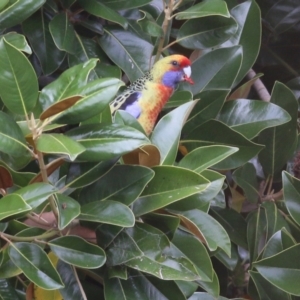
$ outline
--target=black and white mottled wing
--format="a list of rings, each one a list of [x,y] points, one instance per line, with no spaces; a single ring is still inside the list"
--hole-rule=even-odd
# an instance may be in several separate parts
[[[150,72],[147,72],[144,76],[140,78],[135,81],[123,92],[119,95],[112,101],[110,105],[111,111],[114,114],[116,110],[120,109],[128,112],[136,118],[138,118],[141,112],[138,102],[142,94],[142,92],[145,87],[145,83],[150,80],[151,82],[152,78],[152,77]]]

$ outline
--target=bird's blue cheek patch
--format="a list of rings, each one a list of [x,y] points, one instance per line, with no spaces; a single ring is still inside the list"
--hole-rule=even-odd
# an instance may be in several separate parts
[[[162,78],[162,81],[164,85],[168,87],[175,88],[177,84],[181,81],[182,73],[183,72],[175,71],[167,71]]]

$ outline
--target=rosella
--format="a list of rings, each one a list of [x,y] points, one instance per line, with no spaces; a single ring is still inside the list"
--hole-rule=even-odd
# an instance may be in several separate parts
[[[143,76],[134,82],[111,103],[110,106],[112,113],[119,109],[127,111],[129,113],[137,119],[144,129],[147,135],[151,133],[156,122],[158,115],[173,93],[179,82],[184,81],[194,84],[191,78],[191,62],[187,57],[180,55],[172,55],[164,58],[155,63],[152,69]]]

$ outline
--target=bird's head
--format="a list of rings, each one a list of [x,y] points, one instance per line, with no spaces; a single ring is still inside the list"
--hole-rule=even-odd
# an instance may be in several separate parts
[[[185,81],[190,83],[190,85],[194,83],[190,76],[191,76],[191,64],[190,60],[186,57],[181,55],[172,55],[164,58],[160,60],[153,66],[152,73],[154,79],[159,81],[163,83],[163,85],[173,88],[175,88],[179,82]]]

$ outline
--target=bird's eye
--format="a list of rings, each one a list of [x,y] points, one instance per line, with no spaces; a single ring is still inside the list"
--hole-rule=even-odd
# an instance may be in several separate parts
[[[172,65],[174,66],[178,66],[178,62],[176,61],[172,61]]]

